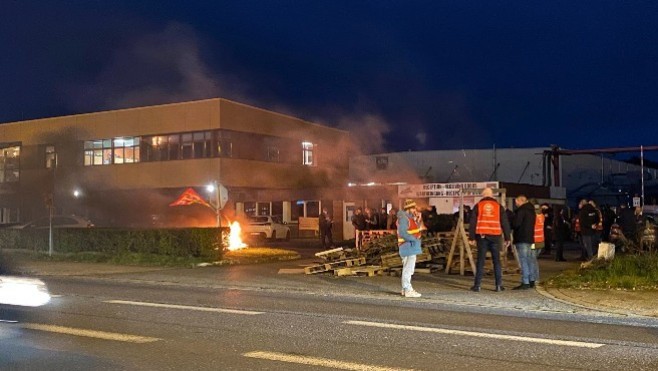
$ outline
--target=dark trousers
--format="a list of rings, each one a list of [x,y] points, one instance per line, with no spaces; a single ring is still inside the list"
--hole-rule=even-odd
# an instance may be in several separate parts
[[[556,260],[563,260],[564,258],[563,254],[564,250],[564,246],[565,238],[562,236],[558,235],[556,241]]]
[[[596,238],[592,235],[582,235],[581,238],[582,239],[583,257],[584,259],[588,260],[592,259],[593,255],[593,239]]]
[[[544,253],[546,254],[550,254],[552,249],[553,236],[553,232],[552,228],[545,228],[544,231],[545,242],[544,245]]]
[[[330,247],[334,245],[333,241],[331,228],[320,228],[319,233],[320,237],[321,245],[324,248],[328,246]],[[328,245],[324,244],[328,239]]]
[[[480,287],[484,272],[484,268],[487,252],[491,252],[494,268],[495,282],[496,286],[502,286],[502,271],[500,261],[500,248],[502,244],[502,238],[499,236],[494,236],[486,235],[478,237],[477,242],[478,255],[477,262],[477,270],[475,276],[474,286]]]

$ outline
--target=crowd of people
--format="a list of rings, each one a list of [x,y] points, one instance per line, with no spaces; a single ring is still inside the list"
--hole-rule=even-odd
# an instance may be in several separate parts
[[[519,285],[514,290],[532,289],[539,281],[539,265],[537,260],[540,255],[551,256],[555,248],[555,261],[565,262],[564,249],[566,241],[576,241],[581,247],[581,260],[588,261],[596,255],[599,243],[608,240],[611,230],[630,236],[636,236],[640,219],[637,210],[622,204],[616,210],[607,206],[599,208],[593,200],[584,199],[579,202],[577,211],[572,212],[566,205],[555,209],[547,203],[538,204],[524,195],[517,196],[514,201],[516,207],[514,211],[507,209],[495,199],[492,189],[488,188],[482,191],[482,199],[472,207],[465,205],[463,209],[463,220],[468,223],[469,243],[477,247],[477,266],[472,291],[479,292],[482,283],[486,253],[491,253],[494,269],[495,291],[504,291],[500,258],[501,249],[514,243],[520,263],[521,275]],[[411,284],[415,263],[415,256],[421,253],[421,234],[436,232],[444,228],[435,207],[419,210],[413,200],[405,200],[402,210],[382,208],[378,211],[372,208],[357,208],[351,220],[356,231],[381,230],[397,230],[399,253],[403,263],[401,294],[406,297],[420,297]],[[452,216],[452,228],[458,222],[459,212]]]

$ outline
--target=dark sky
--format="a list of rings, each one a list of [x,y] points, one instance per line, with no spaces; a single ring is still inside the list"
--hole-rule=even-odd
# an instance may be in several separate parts
[[[554,143],[567,148],[658,145],[658,6],[655,1],[386,1],[336,0],[182,1],[0,0],[0,122],[221,96],[353,131],[365,144],[364,152],[467,148],[544,146]]]

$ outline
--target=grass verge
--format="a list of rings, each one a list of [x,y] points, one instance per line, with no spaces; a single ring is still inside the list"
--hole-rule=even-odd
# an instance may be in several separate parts
[[[582,267],[575,270],[568,270],[550,279],[546,283],[546,287],[564,288],[595,289],[653,290],[658,289],[658,255],[620,255],[609,261],[601,260],[597,260],[587,267]]]
[[[300,258],[300,256],[297,252],[290,250],[276,248],[262,247],[249,247],[243,249],[225,252],[222,261],[218,262],[219,265],[228,264],[252,264],[279,261],[295,260]]]

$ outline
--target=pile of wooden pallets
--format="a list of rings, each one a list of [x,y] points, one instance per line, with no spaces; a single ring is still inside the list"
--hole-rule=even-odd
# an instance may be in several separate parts
[[[399,273],[402,266],[402,260],[398,254],[397,235],[388,233],[377,234],[369,234],[369,240],[358,249],[351,249],[339,248],[323,251],[314,255],[322,261],[304,268],[305,274],[330,273],[339,276],[351,276],[356,275],[373,276],[388,272]],[[422,253],[416,257],[416,273],[429,273],[437,270],[441,267],[445,267],[446,257],[449,251],[453,233],[442,233],[422,237]]]

